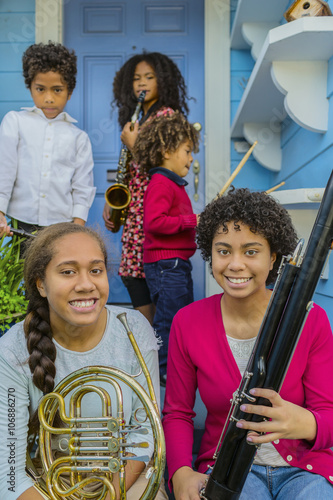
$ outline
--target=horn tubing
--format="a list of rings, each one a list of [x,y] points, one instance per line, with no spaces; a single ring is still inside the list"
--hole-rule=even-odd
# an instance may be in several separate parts
[[[149,457],[145,455],[127,456],[126,449],[130,446],[143,450],[149,445],[146,441],[135,443],[127,442],[127,435],[133,432],[145,436],[147,428],[140,425],[148,420],[154,440],[154,451],[152,465],[149,470],[149,477],[147,485],[139,500],[153,500],[156,496],[164,473],[165,463],[165,444],[163,430],[153,385],[148,369],[134,337],[128,325],[126,313],[121,313],[118,318],[124,326],[139,363],[141,370],[139,374],[133,376],[120,369],[100,366],[88,366],[70,374],[59,383],[53,393],[43,396],[38,410],[40,421],[39,446],[41,459],[46,476],[46,485],[41,481],[35,484],[36,489],[49,499],[56,500],[67,498],[71,500],[87,499],[104,500],[109,492],[111,500],[116,499],[112,478],[112,474],[119,473],[120,500],[126,500],[125,475],[125,467],[128,460],[148,461]],[[132,389],[142,404],[146,416],[139,418],[138,409],[132,418],[138,422],[125,422],[124,418],[121,383],[125,384]],[[84,396],[91,392],[96,393],[101,399],[102,417],[85,417],[81,415],[81,403]],[[68,441],[69,454],[55,460],[52,453],[51,438],[54,434],[61,436]],[[112,416],[111,399],[110,394],[104,387],[100,387],[101,383],[110,385],[117,400],[116,416]],[[143,372],[146,379],[149,395],[135,378]],[[54,427],[53,422],[58,412],[66,427]],[[102,483],[95,492],[85,490],[86,485],[97,482]],[[66,415],[65,397],[70,395],[69,416]],[[69,474],[70,486],[62,478],[62,474]],[[90,424],[97,424],[96,428]],[[87,478],[81,475],[88,474]],[[31,475],[36,476],[32,470]]]

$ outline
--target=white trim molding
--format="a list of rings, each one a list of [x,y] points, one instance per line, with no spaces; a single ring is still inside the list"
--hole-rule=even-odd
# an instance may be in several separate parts
[[[35,43],[46,43],[50,40],[57,43],[63,43],[63,0],[35,0]]]
[[[230,176],[230,0],[205,0],[205,149],[205,186],[206,204],[213,200]],[[207,265],[206,270],[206,284],[205,288],[206,296],[221,292],[221,289],[212,276]]]

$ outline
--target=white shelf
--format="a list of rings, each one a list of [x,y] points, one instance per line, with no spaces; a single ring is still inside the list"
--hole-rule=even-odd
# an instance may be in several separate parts
[[[253,28],[259,32],[264,33],[260,36],[265,38],[269,29],[280,25],[284,13],[287,9],[289,4],[289,0],[239,0],[238,2],[231,33],[231,49],[241,49],[239,50],[249,49],[249,44],[252,45],[251,37],[246,33],[248,27],[251,27],[250,31],[253,32]]]
[[[300,188],[302,189],[282,190],[278,190],[271,193],[271,196],[275,198],[280,204],[289,206],[293,205],[308,204],[320,203],[323,197],[324,192],[326,188]]]
[[[288,115],[300,126],[312,131],[322,133],[327,132],[328,120],[327,77],[328,61],[333,54],[333,17],[306,17],[277,27],[269,31],[252,72],[231,127],[231,138],[244,138],[251,144],[258,139],[258,144],[252,154],[260,164],[273,171],[279,171],[281,167],[280,124]]]
[[[274,198],[287,209],[291,217],[295,228],[300,238],[304,238],[306,244],[303,248],[305,249],[318,212],[319,207],[325,191],[325,188],[300,188],[302,189],[278,190],[270,194]],[[321,279],[325,280],[329,279],[329,270],[328,259],[322,272]]]

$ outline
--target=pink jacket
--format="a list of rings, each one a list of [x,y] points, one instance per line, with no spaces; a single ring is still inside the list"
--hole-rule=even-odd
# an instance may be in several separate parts
[[[196,216],[193,211],[190,199],[185,190],[185,183],[183,179],[176,174],[165,169],[165,176],[160,173],[155,173],[152,177],[144,196],[144,226],[145,238],[143,246],[144,250],[143,259],[145,263],[150,263],[165,259],[180,258],[187,261],[194,254],[196,249],[195,236],[195,228],[197,224]],[[181,185],[170,178],[172,176],[184,184]]]
[[[208,411],[203,438],[196,463],[198,471],[204,473],[209,465],[213,465],[213,455],[230,407],[230,401],[241,380],[241,375],[228,344],[222,320],[220,304],[221,294],[195,302],[180,310],[175,317],[171,329],[169,344],[168,369],[163,423],[166,441],[168,469],[170,478],[182,466],[192,467],[193,424],[195,392],[198,387],[202,399]],[[317,436],[313,446],[303,440],[281,440],[273,443],[280,455],[292,466],[298,467],[324,476],[333,484],[333,432],[333,336],[326,313],[316,304],[309,314],[280,392],[282,398],[301,406],[305,407],[313,413],[317,422]]]

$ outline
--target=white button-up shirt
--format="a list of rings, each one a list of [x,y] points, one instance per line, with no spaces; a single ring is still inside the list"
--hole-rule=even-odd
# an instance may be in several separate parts
[[[76,121],[65,112],[60,113],[55,119],[47,119],[42,111],[36,107],[24,108],[19,112],[11,111],[4,116],[0,129],[0,210],[7,215],[23,222],[45,226],[60,222],[71,221],[75,218],[80,218],[86,221],[89,209],[95,196],[96,189],[93,185],[93,160],[90,140],[87,134],[74,125]]]

